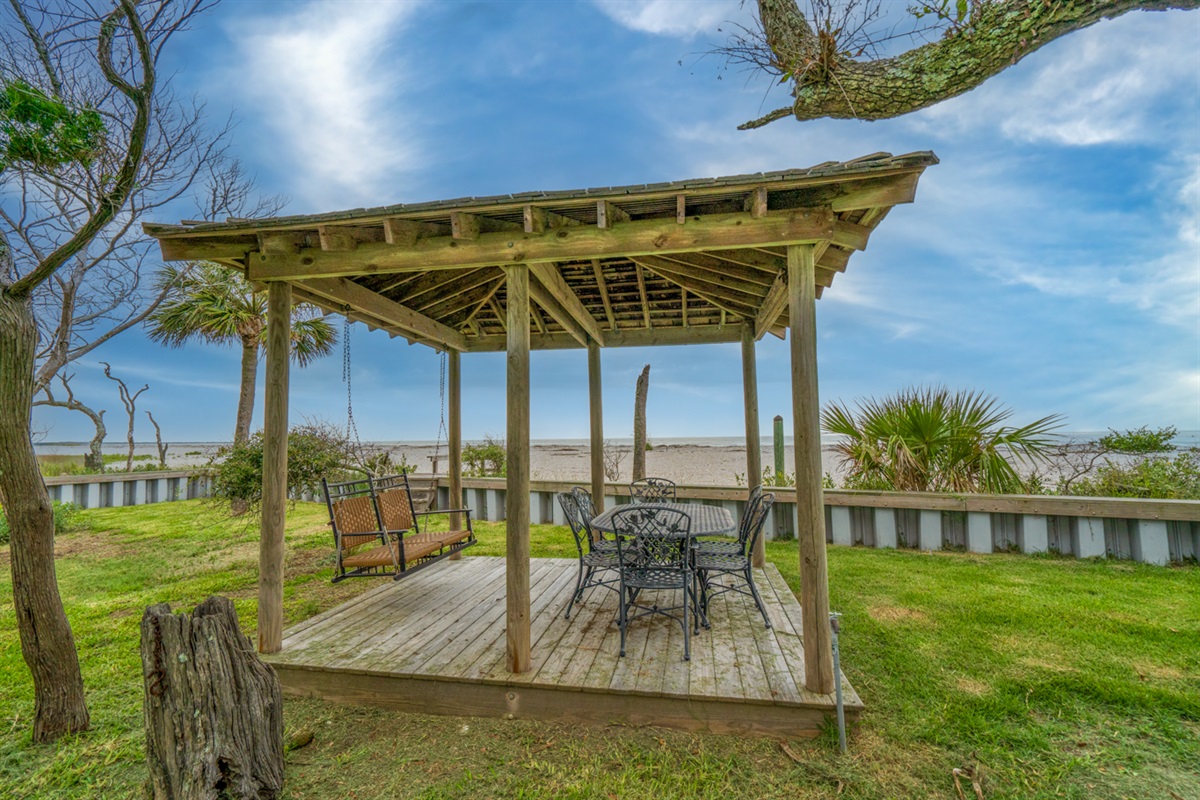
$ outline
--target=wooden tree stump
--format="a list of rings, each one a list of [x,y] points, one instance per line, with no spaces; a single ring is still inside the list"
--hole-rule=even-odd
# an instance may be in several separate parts
[[[283,737],[282,694],[275,671],[258,657],[248,638],[240,632],[232,601],[215,595],[202,602],[192,614],[172,614],[167,603],[147,607],[141,623],[141,650],[145,689],[146,750],[150,773],[149,783],[153,798],[176,800],[229,798],[267,800],[277,797],[283,786]]]

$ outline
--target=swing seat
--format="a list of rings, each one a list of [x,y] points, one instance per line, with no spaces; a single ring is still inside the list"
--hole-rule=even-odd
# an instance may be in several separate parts
[[[350,577],[390,576],[396,581],[421,568],[437,562],[476,544],[471,524],[470,509],[416,512],[406,474],[378,478],[367,478],[337,483],[322,482],[334,534],[337,559],[334,583]],[[421,530],[423,519],[427,529],[429,516],[451,514],[451,519],[465,519],[465,528],[446,531]]]

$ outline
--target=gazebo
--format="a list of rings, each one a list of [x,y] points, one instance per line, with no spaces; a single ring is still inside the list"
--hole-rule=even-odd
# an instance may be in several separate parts
[[[767,333],[790,340],[805,688],[823,696],[834,690],[826,567],[814,305],[895,204],[912,202],[920,175],[938,159],[929,151],[897,156],[884,153],[804,169],[654,184],[452,199],[302,216],[146,225],[167,260],[210,260],[238,269],[251,281],[268,286],[270,332],[266,357],[264,484],[258,619],[258,649],[267,654],[281,650],[289,362],[287,320],[291,304],[302,299],[407,340],[448,352],[449,496],[462,499],[460,375],[462,353],[507,352],[507,445],[506,666],[510,673],[525,673],[531,662],[530,613],[529,367],[531,350],[576,348],[588,351],[592,495],[604,503],[600,348],[740,342],[742,351],[748,477],[761,475],[755,345]]]

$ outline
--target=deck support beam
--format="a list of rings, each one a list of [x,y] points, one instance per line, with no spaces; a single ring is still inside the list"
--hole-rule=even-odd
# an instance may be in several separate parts
[[[811,245],[792,245],[787,248],[789,309],[790,315],[794,453],[795,459],[802,616],[806,689],[819,694],[833,693],[835,686],[832,659],[822,477],[818,385],[815,303],[816,299],[815,247]]]
[[[282,648],[283,613],[284,533],[286,524],[290,345],[290,320],[292,301],[292,288],[290,284],[275,282],[268,287],[266,366],[265,371],[263,481],[258,598],[258,650],[262,653],[276,653]]]
[[[451,509],[463,507],[461,443],[461,353],[451,349],[447,353],[447,403],[448,467],[448,483],[449,505]],[[461,514],[450,514],[450,530],[460,530],[462,526]],[[449,556],[449,560],[461,560],[461,550]]]
[[[755,326],[753,321],[748,320],[742,324],[741,346],[742,356],[746,441],[747,473],[747,486],[752,489],[762,482],[761,448],[761,439],[759,427],[759,410],[755,343]],[[765,566],[765,541],[761,535],[755,545],[752,555],[752,566],[758,568]]]
[[[524,264],[505,267],[507,291],[507,374],[506,384],[507,404],[506,564],[506,666],[511,673],[526,672],[531,666],[530,529],[530,328],[529,273]]]
[[[598,512],[603,512],[605,505],[604,496],[605,484],[603,436],[602,380],[600,346],[594,339],[588,342],[588,375],[590,431],[591,489],[592,498]]]

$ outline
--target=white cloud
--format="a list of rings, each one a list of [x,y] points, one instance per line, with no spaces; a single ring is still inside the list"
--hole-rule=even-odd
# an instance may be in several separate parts
[[[598,8],[617,23],[632,30],[657,35],[690,38],[700,35],[716,35],[718,27],[724,22],[730,20],[746,20],[746,15],[737,0],[594,0]]]
[[[1195,96],[1200,79],[1200,61],[1195,44],[1200,37],[1200,15],[1184,12],[1171,13],[1172,25],[1165,25],[1163,14],[1134,12],[1062,38],[968,94],[913,115],[909,123],[919,131],[945,138],[996,126],[1004,136],[1015,141],[1044,142],[1077,146],[1162,140],[1165,125],[1194,131],[1195,109],[1176,114],[1177,120],[1163,120],[1164,106],[1179,109],[1178,96]]]
[[[268,25],[256,25],[242,18],[230,35],[237,48],[234,90],[246,93],[254,104],[254,117],[267,125],[274,140],[264,150],[283,154],[292,163],[282,166],[295,177],[283,191],[296,197],[305,207],[325,209],[378,201],[394,194],[395,175],[416,165],[419,153],[401,89],[405,78],[403,66],[397,63],[394,43],[421,3],[355,3],[352,13],[342,13],[342,6],[320,1],[295,6],[291,14],[272,14]]]
[[[1040,263],[1030,260],[1006,260],[994,262],[991,269],[996,277],[1009,284],[1029,286],[1048,295],[1099,300],[1117,306],[1131,307],[1163,322],[1181,327],[1196,333],[1200,324],[1200,156],[1191,155],[1182,162],[1168,159],[1164,165],[1158,187],[1166,196],[1159,208],[1148,209],[1124,224],[1148,226],[1159,233],[1144,238],[1132,252],[1117,249],[1104,261],[1077,261]]]

